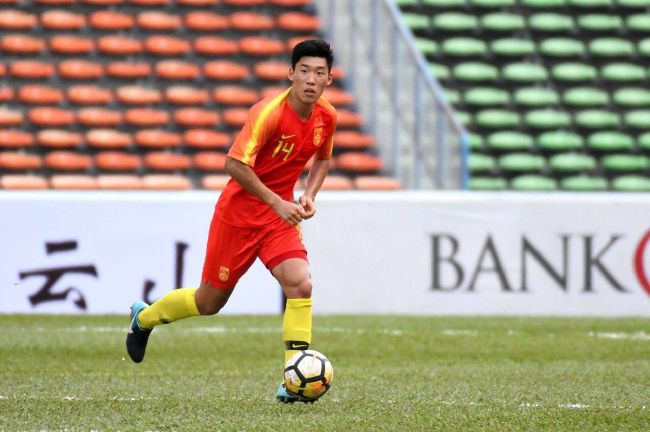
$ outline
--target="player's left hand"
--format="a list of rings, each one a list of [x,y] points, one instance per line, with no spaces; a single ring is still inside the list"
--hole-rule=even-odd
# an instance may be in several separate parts
[[[316,208],[312,199],[312,198],[305,195],[301,195],[298,200],[299,204],[303,207],[304,214],[303,219],[309,219],[314,216],[315,212],[316,212]]]

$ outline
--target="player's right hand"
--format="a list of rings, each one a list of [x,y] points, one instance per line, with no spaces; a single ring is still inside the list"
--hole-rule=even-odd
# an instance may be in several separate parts
[[[292,202],[281,200],[273,207],[274,211],[288,224],[294,226],[300,223],[305,218],[306,214],[301,205]]]

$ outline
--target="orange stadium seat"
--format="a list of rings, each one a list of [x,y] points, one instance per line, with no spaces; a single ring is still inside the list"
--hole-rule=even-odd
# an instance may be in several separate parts
[[[99,189],[112,190],[137,190],[142,189],[143,185],[140,177],[132,175],[117,174],[115,175],[101,175],[97,176],[97,185]]]
[[[334,135],[334,141],[337,148],[345,149],[360,150],[367,149],[374,146],[374,137],[355,131],[337,131]]]
[[[86,26],[86,19],[85,15],[61,10],[53,9],[55,10],[47,10],[41,14],[40,19],[41,24],[44,28],[54,30],[78,30]]]
[[[143,188],[151,190],[188,190],[192,188],[192,183],[188,178],[176,175],[151,174],[143,176]]]
[[[384,167],[380,157],[360,152],[346,152],[337,157],[335,163],[337,169],[344,171],[363,173],[374,173],[378,172]]]
[[[284,91],[286,91],[288,87],[288,85],[286,86],[268,86],[264,87],[261,91],[261,98],[264,98],[276,96]]]
[[[189,86],[180,85],[178,86],[170,86],[165,89],[165,98],[166,102],[177,105],[202,105],[209,101],[209,94],[207,90]]]
[[[15,34],[4,36],[0,42],[1,49],[10,53],[23,54],[35,54],[39,53],[45,49],[46,45],[45,41],[41,38],[34,37],[29,35]]]
[[[130,86],[122,86],[117,88],[116,93],[116,97],[121,102],[130,105],[140,105],[157,104],[161,102],[162,98],[161,93],[158,89],[132,85]]]
[[[288,78],[289,70],[289,66],[286,62],[274,61],[258,62],[254,67],[254,72],[255,76],[261,79],[277,81],[278,80],[285,80]]]
[[[79,147],[82,143],[82,136],[80,133],[57,129],[46,129],[38,131],[36,135],[36,141],[41,146],[51,148],[64,148],[73,149]]]
[[[112,90],[93,85],[72,85],[67,90],[67,100],[72,103],[80,105],[107,105],[113,101]]]
[[[4,76],[6,73],[6,66],[4,64],[0,64],[0,76]]]
[[[209,31],[213,32],[225,30],[230,28],[230,18],[225,16],[219,15],[215,13],[203,11],[195,11],[185,15],[184,20],[185,26],[191,30],[200,31]]]
[[[100,108],[88,107],[89,108],[84,108],[78,111],[77,115],[77,119],[79,123],[85,126],[97,127],[116,126],[122,122],[122,115],[121,111],[112,110],[104,108]]]
[[[353,189],[353,184],[349,177],[340,175],[328,175],[324,180],[322,185],[321,190],[349,190]]]
[[[171,3],[171,0],[128,0],[128,2],[134,4],[144,6],[163,6],[167,5]]]
[[[193,163],[195,168],[202,171],[207,171],[211,172],[218,171],[225,171],[226,154],[221,152],[209,151],[203,151],[196,153],[193,157]]]
[[[13,30],[27,30],[36,26],[38,22],[36,15],[31,14],[16,10],[6,9],[0,11],[0,29]]]
[[[101,10],[92,13],[89,18],[89,24],[94,28],[100,30],[110,31],[129,30],[135,25],[135,18],[131,15],[108,10]]]
[[[180,134],[160,129],[145,129],[143,130],[139,130],[135,135],[135,140],[138,145],[144,148],[170,148],[179,146],[182,142]]]
[[[55,71],[54,65],[44,62],[29,60],[21,60],[17,61],[13,61],[9,66],[9,73],[17,78],[32,79],[44,79],[53,75]]]
[[[46,154],[44,158],[45,166],[56,171],[86,171],[92,167],[92,160],[91,156],[70,151],[57,150]]]
[[[32,146],[34,139],[32,133],[16,130],[9,129],[0,130],[0,148],[6,149],[9,148],[15,149],[16,148],[24,148]]]
[[[17,110],[4,107],[0,107],[0,127],[14,126],[19,125],[24,121],[24,115],[22,111]]]
[[[14,97],[15,92],[13,88],[11,87],[5,86],[7,87],[0,87],[0,102],[7,102],[11,101]]]
[[[72,59],[70,60],[65,60],[58,64],[59,73],[62,77],[74,80],[81,80],[96,79],[102,76],[104,72],[103,67],[101,63],[77,59]]]
[[[179,109],[174,112],[174,122],[184,127],[194,128],[201,127],[216,127],[220,120],[220,116],[216,111],[199,108],[195,108],[185,108]]]
[[[19,152],[2,152],[0,155],[0,169],[4,170],[19,171],[27,171],[41,168],[42,164],[41,156],[34,154]]]
[[[233,55],[239,52],[239,45],[237,41],[214,36],[200,36],[194,40],[193,48],[197,53],[208,56],[226,56]]]
[[[36,3],[51,6],[57,6],[68,5],[72,4],[77,0],[34,0],[35,2]]]
[[[153,151],[144,155],[144,165],[147,169],[157,171],[180,171],[189,169],[191,165],[191,160],[189,156],[185,154]]]
[[[281,41],[263,36],[249,36],[239,40],[239,48],[242,53],[253,56],[271,56],[283,54],[285,50],[285,44]]]
[[[107,35],[100,38],[97,43],[98,50],[105,54],[116,55],[121,56],[137,54],[143,51],[143,45],[140,40],[121,35]]]
[[[97,188],[97,179],[88,175],[64,175],[58,174],[51,177],[50,182],[52,189],[59,190],[91,190]]]
[[[174,80],[193,80],[199,78],[201,74],[200,66],[189,62],[177,60],[164,60],[159,62],[155,66],[156,75],[163,79]]]
[[[91,5],[96,6],[113,6],[122,4],[125,0],[81,0],[81,2]]]
[[[171,14],[159,11],[148,11],[144,12],[141,12],[136,16],[137,25],[143,29],[154,31],[172,31],[178,29],[182,24],[181,17]]]
[[[45,178],[35,175],[4,175],[0,177],[0,188],[10,190],[42,190],[48,188],[48,183]]]
[[[57,35],[50,39],[49,44],[50,49],[54,52],[73,55],[78,54],[87,54],[93,51],[95,47],[95,43],[93,39],[70,35]]]
[[[213,175],[207,175],[203,177],[201,182],[204,189],[213,190],[224,190],[227,184],[230,179],[230,175],[220,174],[215,174]]]
[[[56,105],[63,101],[64,99],[63,91],[59,88],[45,85],[25,85],[20,88],[18,92],[18,98],[22,103],[31,104]]]
[[[249,108],[229,108],[224,111],[223,116],[223,122],[231,126],[238,128],[242,127],[245,123],[248,117]]]
[[[246,7],[260,6],[267,3],[267,0],[222,0],[224,4],[231,5],[229,6]]]
[[[249,69],[244,65],[232,62],[219,60],[209,62],[204,65],[204,73],[207,78],[218,80],[243,80],[249,76]]]
[[[204,7],[213,6],[220,2],[218,1],[220,0],[176,0],[177,4],[184,6],[197,7]]]
[[[289,7],[299,7],[306,6],[310,5],[312,0],[269,0],[270,3],[278,6]]]
[[[214,149],[225,148],[230,144],[232,139],[230,135],[226,133],[216,131],[212,129],[189,129],[183,133],[183,140],[186,146],[190,148],[201,149]]]
[[[75,122],[75,114],[72,112],[64,109],[53,107],[38,107],[30,110],[28,114],[29,120],[34,124],[40,126],[50,127],[69,126]]]
[[[231,14],[230,21],[232,28],[243,31],[260,32],[271,30],[276,26],[272,17],[257,13],[251,12],[236,12]]]
[[[126,111],[124,117],[125,122],[136,127],[145,127],[162,126],[168,123],[170,119],[169,113],[165,110],[146,108],[134,108]]]
[[[320,20],[313,15],[297,12],[285,12],[278,17],[278,27],[284,30],[299,32],[312,32],[317,31],[320,27]]]
[[[401,190],[402,186],[400,181],[392,177],[374,176],[365,176],[358,176],[353,179],[354,188],[361,190],[384,191]]]
[[[363,117],[359,114],[355,112],[348,110],[342,109],[337,111],[337,128],[343,128],[348,127],[352,128],[361,126],[363,122]]]
[[[130,79],[145,78],[150,76],[152,72],[152,68],[150,64],[145,62],[118,61],[109,63],[106,66],[106,74],[115,78]]]
[[[97,168],[104,171],[117,172],[135,172],[142,168],[142,160],[139,155],[120,151],[104,151],[97,153],[94,157],[94,163]]]
[[[127,133],[116,130],[103,128],[101,129],[92,129],[85,133],[85,139],[86,143],[90,148],[103,149],[124,149],[130,147],[132,143],[132,137]]]
[[[241,86],[236,86],[220,86],[215,88],[212,94],[214,101],[220,104],[227,105],[243,105],[250,106],[252,105],[261,99],[259,94],[257,91]]]
[[[180,56],[185,54],[190,51],[191,46],[190,42],[184,39],[179,38],[167,35],[155,35],[147,38],[144,42],[144,46],[146,51],[151,54],[163,56]]]
[[[325,98],[333,105],[337,107],[341,106],[345,106],[354,103],[354,97],[349,93],[339,88],[333,87],[327,87],[324,92]]]

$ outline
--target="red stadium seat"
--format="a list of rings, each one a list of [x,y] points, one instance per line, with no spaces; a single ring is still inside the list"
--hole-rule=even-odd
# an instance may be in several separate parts
[[[180,171],[189,169],[191,165],[191,161],[189,156],[184,154],[154,151],[146,154],[144,157],[144,165],[148,170],[163,171]]]
[[[24,120],[24,115],[22,111],[6,108],[0,107],[0,127],[14,126],[22,124]]]
[[[164,175],[158,174],[156,175],[152,174],[143,176],[143,185],[144,189],[155,190],[188,190],[192,188],[192,183],[188,178],[177,175]]]
[[[96,154],[94,158],[95,166],[102,171],[119,172],[137,172],[142,166],[142,160],[139,155],[118,151],[104,151]]]
[[[302,35],[300,36],[295,36],[289,39],[287,43],[287,46],[288,52],[291,52],[296,45],[301,42],[306,41],[304,40],[318,39],[318,37],[317,36],[309,35]]]
[[[170,119],[169,113],[165,110],[161,110],[146,108],[134,108],[126,111],[124,118],[126,123],[139,127],[145,127],[162,126],[168,123]]]
[[[386,191],[401,190],[402,186],[400,181],[396,179],[391,177],[375,176],[357,176],[353,181],[355,188],[361,190]]]
[[[92,167],[92,160],[91,156],[77,153],[78,152],[66,151],[53,151],[45,155],[44,160],[46,167],[56,171],[86,171]]]
[[[129,2],[137,5],[146,6],[163,6],[167,5],[171,3],[171,0],[128,0]]]
[[[43,39],[34,37],[29,35],[14,34],[10,35],[4,36],[0,42],[0,47],[6,52],[19,54],[35,54],[39,53],[45,49],[46,45]]]
[[[356,131],[337,131],[334,135],[334,141],[337,148],[359,150],[367,149],[373,146],[375,142],[373,137]]]
[[[138,190],[143,188],[142,180],[139,176],[119,174],[117,175],[103,175],[97,176],[97,185],[99,189],[110,190]]]
[[[223,122],[229,125],[236,127],[242,127],[245,123],[248,117],[249,108],[231,108],[224,111],[223,116]]]
[[[204,73],[207,78],[218,80],[234,80],[238,81],[247,78],[249,75],[248,67],[237,63],[218,60],[209,62],[204,65]]]
[[[337,175],[328,175],[324,180],[320,190],[349,190],[353,189],[353,184],[349,177]]]
[[[59,190],[92,190],[98,187],[96,178],[88,175],[59,175],[51,176],[50,182],[52,189]]]
[[[333,105],[338,107],[341,106],[345,106],[354,103],[354,97],[349,93],[341,89],[334,87],[327,87],[323,94],[326,99]]]
[[[138,86],[122,86],[117,88],[116,93],[117,98],[120,102],[131,105],[144,105],[160,103],[162,99],[161,92],[157,89]]]
[[[112,6],[121,4],[125,1],[123,0],[80,0],[84,3],[96,6]]]
[[[174,80],[193,80],[199,78],[201,73],[200,67],[198,65],[188,62],[176,60],[165,60],[157,63],[155,67],[156,75],[163,79]]]
[[[192,30],[199,31],[208,31],[215,32],[225,30],[230,28],[230,18],[210,12],[202,11],[196,11],[187,14],[184,18],[184,22],[186,27]]]
[[[213,94],[213,100],[218,103],[224,105],[237,105],[250,106],[252,105],[261,99],[257,91],[241,86],[219,86],[214,89]]]
[[[252,12],[234,12],[230,17],[231,26],[235,29],[244,31],[259,32],[267,31],[272,29],[276,26],[272,17]]]
[[[57,35],[50,39],[49,46],[52,51],[63,54],[69,54],[73,55],[80,54],[88,54],[94,50],[94,40],[89,38],[85,38],[72,35]]]
[[[200,7],[204,7],[213,6],[219,3],[219,0],[176,0],[176,3],[183,6]]]
[[[41,146],[51,148],[66,148],[70,149],[79,147],[82,143],[82,134],[65,130],[55,129],[46,129],[44,130],[40,130],[36,135],[36,141]]]
[[[193,49],[200,54],[210,56],[227,56],[235,54],[239,52],[239,45],[236,41],[214,36],[202,36],[195,39],[193,45]]]
[[[122,122],[122,115],[120,111],[118,111],[102,108],[94,108],[90,107],[88,108],[84,108],[78,111],[77,115],[77,119],[79,123],[85,126],[97,127],[116,126]]]
[[[57,6],[68,5],[72,4],[77,0],[34,0],[36,4],[41,4],[51,6]]]
[[[289,67],[286,62],[272,61],[268,61],[266,62],[258,62],[254,67],[254,72],[255,76],[261,79],[277,81],[278,80],[287,80],[289,73]]]
[[[131,38],[121,35],[108,35],[100,38],[97,44],[99,51],[105,54],[123,56],[137,54],[143,51],[143,45],[141,41],[137,39]]]
[[[0,102],[8,102],[14,99],[14,89],[11,87],[6,86],[8,87],[0,87]]]
[[[42,165],[42,161],[40,155],[18,152],[0,152],[0,170],[21,171],[26,171],[39,169]]]
[[[8,190],[43,190],[48,188],[48,183],[45,178],[35,175],[4,175],[0,177],[0,188]]]
[[[216,174],[214,175],[207,175],[202,178],[201,184],[204,189],[213,190],[223,190],[226,186],[231,177],[228,175],[223,174],[221,175]]]
[[[6,73],[6,66],[4,64],[0,64],[0,76],[4,76]]]
[[[219,114],[215,111],[207,110],[199,108],[182,108],[174,112],[174,122],[184,127],[194,128],[201,127],[216,127],[220,120]]]
[[[101,30],[110,31],[129,30],[134,26],[135,20],[132,15],[117,12],[109,10],[102,10],[91,13],[89,20],[90,25],[95,28]]]
[[[381,158],[366,153],[356,152],[346,152],[337,157],[335,162],[337,169],[345,171],[363,173],[372,173],[380,171],[383,167],[383,164]]]
[[[38,61],[26,60],[21,60],[10,63],[9,68],[9,73],[16,77],[26,79],[44,79],[53,75],[55,70],[53,64]]]
[[[283,92],[287,90],[288,86],[289,85],[285,86],[267,86],[262,89],[261,94],[261,98],[265,98],[272,97],[276,96]]]
[[[205,151],[197,153],[193,156],[194,167],[199,170],[208,172],[223,171],[225,170],[226,154],[221,152],[209,151]]]
[[[28,116],[29,120],[35,125],[47,127],[58,127],[69,126],[75,122],[75,115],[73,112],[54,107],[38,107],[30,110]]]
[[[181,134],[160,129],[146,129],[136,132],[135,136],[135,140],[138,145],[145,148],[170,148],[179,146],[181,143]]]
[[[47,10],[41,14],[40,18],[41,24],[44,28],[54,30],[78,30],[86,26],[86,19],[85,15],[66,11],[64,10]]]
[[[165,89],[165,100],[169,103],[177,105],[202,105],[209,101],[209,94],[207,90],[189,86],[170,86]]]
[[[56,105],[64,100],[63,91],[57,87],[53,87],[44,85],[25,85],[19,89],[18,98],[21,102],[28,104]]]
[[[146,11],[138,14],[136,20],[140,27],[147,30],[160,31],[171,31],[175,30],[181,26],[182,22],[179,16],[158,11]]]
[[[127,133],[111,129],[92,129],[87,132],[85,136],[86,143],[89,147],[99,149],[124,149],[130,147],[132,143],[132,137]]]
[[[191,129],[184,132],[183,136],[183,140],[186,146],[190,148],[201,149],[223,149],[230,145],[232,139],[230,135],[226,133],[216,131],[212,129]]]
[[[16,130],[9,129],[0,130],[0,148],[4,149],[8,149],[24,148],[32,146],[34,139],[32,133]]]
[[[299,32],[314,32],[319,30],[321,24],[319,19],[313,15],[297,12],[287,12],[282,14],[278,18],[278,27],[284,30]]]
[[[66,60],[58,64],[59,75],[72,80],[82,80],[97,79],[103,75],[103,67],[101,63],[75,59]]]
[[[191,45],[187,40],[167,35],[155,35],[147,38],[144,43],[145,49],[148,53],[163,56],[180,56],[189,52]]]
[[[313,0],[269,0],[270,3],[278,6],[289,7],[298,7],[307,6],[311,4]]]
[[[16,10],[6,9],[0,11],[0,29],[13,30],[27,30],[37,26],[37,19],[35,15]]]
[[[106,64],[106,74],[115,78],[130,79],[145,78],[150,76],[152,72],[152,68],[150,64],[145,62],[139,62],[119,61]]]
[[[240,51],[248,55],[255,56],[271,56],[283,54],[285,51],[285,44],[281,41],[262,36],[249,36],[239,40],[239,45]]]
[[[348,127],[352,128],[361,126],[363,122],[363,117],[359,114],[355,112],[341,109],[342,110],[337,110],[337,127],[342,128]]]
[[[112,102],[113,98],[111,90],[93,85],[73,85],[68,88],[67,93],[67,98],[69,102],[80,105],[106,105]]]
[[[260,6],[265,4],[269,1],[267,0],[222,0],[224,4],[232,6],[241,7],[249,7]]]

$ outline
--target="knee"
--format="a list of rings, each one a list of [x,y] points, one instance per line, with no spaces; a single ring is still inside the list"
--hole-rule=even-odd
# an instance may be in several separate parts
[[[224,306],[215,301],[204,301],[199,302],[197,300],[196,305],[198,310],[201,315],[214,315],[218,313],[222,308]]]
[[[287,285],[284,290],[287,298],[310,298],[312,295],[312,282],[310,277],[306,276],[292,281]]]
[[[206,282],[203,282],[196,292],[194,298],[198,312],[202,315],[213,315],[219,312],[227,302],[233,290],[232,289],[224,290],[213,287]]]

